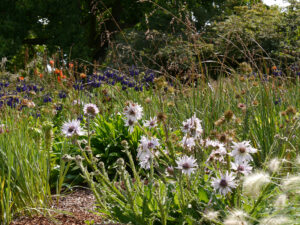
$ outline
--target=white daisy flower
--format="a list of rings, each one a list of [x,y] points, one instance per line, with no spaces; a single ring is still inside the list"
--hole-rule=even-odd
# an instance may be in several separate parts
[[[217,149],[221,151],[221,152],[225,152],[225,153],[227,152],[224,144],[216,140],[206,140],[205,142],[205,146],[208,147],[214,147],[212,148]]]
[[[207,162],[212,161],[216,161],[223,162],[225,157],[227,153],[227,151],[224,144],[218,141],[207,140],[204,142],[206,147],[212,147],[214,149],[209,156]]]
[[[70,120],[72,121],[65,122],[62,127],[62,132],[66,137],[79,136],[84,135],[84,133],[81,127],[80,126],[80,121],[78,120]]]
[[[145,121],[144,126],[150,128],[155,128],[157,125],[157,118],[156,117],[152,118],[152,116],[150,119]]]
[[[136,121],[126,118],[125,120],[124,118],[125,126],[128,127],[129,134],[130,133],[132,133],[133,132]]]
[[[223,162],[225,162],[225,158],[223,157],[226,155],[226,151],[225,154],[223,151],[219,150],[215,150],[213,151],[212,151],[207,160],[207,162],[218,161],[222,163]]]
[[[183,122],[182,132],[186,133],[195,138],[199,138],[203,132],[203,130],[201,124],[201,120],[197,118],[195,114],[192,117]]]
[[[147,149],[152,150],[150,149],[155,149],[155,148],[160,146],[159,142],[157,138],[153,137],[150,139],[149,140],[146,136],[142,136],[140,142],[140,146],[138,146],[144,149]]]
[[[142,158],[144,159],[139,161],[139,166],[140,164],[141,168],[148,170],[150,169],[150,156],[146,156],[148,157]]]
[[[251,173],[252,169],[252,168],[248,163],[247,161],[243,162],[231,162],[231,166],[233,170],[234,170],[238,173],[243,173],[241,174],[247,175]]]
[[[244,161],[252,161],[252,157],[250,154],[258,152],[256,151],[258,150],[254,148],[250,145],[250,141],[245,141],[241,142],[238,143],[234,142],[233,143],[233,147],[232,145],[233,151],[229,154],[234,157],[235,157],[235,161],[243,162]]]
[[[176,168],[181,170],[183,174],[191,175],[189,174],[193,173],[197,166],[196,161],[196,159],[192,156],[189,157],[185,155],[177,160],[176,159],[177,166]]]
[[[153,156],[158,154],[158,152],[152,151],[155,149],[160,146],[160,145],[157,138],[153,137],[150,139],[149,140],[146,136],[142,136],[140,142],[140,144],[138,148],[137,158],[141,161],[142,161],[146,158],[148,158],[153,157]]]
[[[220,194],[226,195],[227,193],[233,191],[231,190],[237,186],[237,185],[234,180],[235,178],[235,177],[232,173],[228,173],[228,171],[227,170],[225,175],[221,174],[220,173],[221,177],[219,178],[213,178],[212,183],[212,185],[216,192],[218,190]]]
[[[182,140],[181,142],[180,142],[183,147],[188,149],[191,150],[193,146],[194,148],[195,144],[196,146],[194,138],[190,137],[187,137],[187,135],[185,135]]]
[[[88,103],[90,104],[85,104],[83,110],[85,115],[92,116],[96,116],[99,112],[99,110],[95,104],[94,104]]]
[[[133,121],[136,121],[141,119],[143,114],[143,110],[141,106],[139,104],[135,103],[128,103],[128,105],[124,108],[124,112],[122,113],[126,116],[125,117]]]

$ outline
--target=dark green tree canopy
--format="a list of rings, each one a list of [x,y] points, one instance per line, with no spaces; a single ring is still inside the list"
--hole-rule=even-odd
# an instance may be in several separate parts
[[[244,1],[229,0],[231,1],[219,0],[208,1],[204,0],[171,0],[167,1],[163,0],[81,0],[1,0],[0,9],[0,56],[12,57],[19,51],[21,46],[44,45],[46,45],[50,52],[55,51],[58,47],[64,50],[65,53],[70,53],[72,58],[97,59],[105,56],[108,42],[110,38],[124,29],[133,28],[143,31],[149,29],[162,30],[165,32],[171,31],[170,23],[174,17],[184,20],[186,16],[195,23],[197,29],[201,30],[208,21],[221,19],[231,14],[234,6],[241,5],[250,5],[258,1],[242,0]]]

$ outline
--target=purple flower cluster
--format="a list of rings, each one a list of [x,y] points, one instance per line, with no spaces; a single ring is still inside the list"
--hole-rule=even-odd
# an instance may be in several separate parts
[[[146,71],[147,72],[142,72],[134,66],[129,70],[129,74],[125,74],[116,70],[111,69],[107,69],[102,72],[97,72],[93,74],[89,75],[84,79],[80,80],[77,80],[73,86],[75,90],[91,89],[100,87],[103,84],[107,84],[113,86],[118,84],[122,86],[122,91],[132,87],[136,91],[141,91],[145,88],[149,88],[153,83],[155,76],[154,72],[150,70]]]

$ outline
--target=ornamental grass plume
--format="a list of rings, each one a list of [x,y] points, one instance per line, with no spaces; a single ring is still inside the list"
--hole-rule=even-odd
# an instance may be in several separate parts
[[[274,158],[271,160],[270,161],[268,165],[268,169],[272,172],[275,173],[279,171],[281,164],[281,160],[278,159],[278,158]]]
[[[283,209],[287,204],[287,195],[285,194],[280,194],[274,202],[274,206],[278,209]]]
[[[248,196],[254,197],[258,197],[263,186],[267,184],[271,181],[270,178],[269,174],[268,174],[264,172],[257,172],[250,175],[246,176],[245,176],[243,184],[243,193]]]
[[[230,215],[227,216],[224,221],[224,225],[248,225],[247,221],[245,219],[247,216],[248,215],[244,212],[240,210],[235,210],[231,212]]]
[[[293,221],[291,221],[288,217],[282,216],[274,216],[276,217],[271,217],[263,218],[260,222],[259,224],[262,225],[285,225],[294,224]]]
[[[300,176],[293,175],[295,176],[290,176],[285,178],[284,180],[283,178],[282,185],[282,189],[287,192],[294,191],[295,191],[300,194]]]
[[[211,209],[207,211],[204,213],[205,220],[206,219],[210,221],[213,221],[218,220],[219,214],[219,212],[217,211],[211,210]]]

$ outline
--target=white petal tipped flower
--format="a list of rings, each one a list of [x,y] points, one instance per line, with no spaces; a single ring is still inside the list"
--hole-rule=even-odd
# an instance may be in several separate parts
[[[189,119],[188,119],[181,124],[183,124],[182,131],[182,132],[186,133],[195,138],[199,138],[203,132],[203,130],[201,124],[201,120],[196,117],[196,115],[194,115]]]
[[[139,148],[141,148],[151,150],[156,148],[160,146],[158,139],[155,137],[153,137],[150,139],[145,136],[142,136],[140,142]]]
[[[243,173],[241,174],[247,175],[251,173],[252,169],[252,168],[248,163],[247,161],[243,162],[231,162],[231,166],[233,170],[234,170],[238,173]]]
[[[221,155],[226,155],[227,152],[224,144],[218,141],[214,140],[206,140],[205,142],[205,146],[207,147],[211,147],[216,150],[217,150],[221,153],[223,154]]]
[[[85,104],[83,110],[85,115],[92,116],[96,116],[99,112],[99,110],[95,104],[94,104],[88,103],[90,104]]]
[[[150,169],[150,156],[148,156],[144,157],[141,161],[140,159],[139,164],[141,167],[142,168],[148,170]]]
[[[160,145],[157,138],[153,137],[150,139],[149,140],[146,136],[142,136],[140,142],[140,144],[137,150],[137,157],[140,162],[141,167],[146,169],[150,169],[148,167],[150,166],[149,161],[149,159],[157,155],[160,152],[155,152],[155,149],[159,147]]]
[[[190,137],[186,137],[188,136],[186,135],[182,138],[184,139],[180,142],[183,147],[188,149],[191,150],[191,148],[195,146],[195,142],[194,138]]]
[[[256,151],[258,150],[254,148],[250,145],[250,141],[244,141],[242,142],[238,142],[240,143],[233,142],[233,147],[232,145],[233,150],[230,155],[234,157],[236,162],[237,161],[241,162],[244,161],[250,161],[252,160],[252,156],[250,154],[258,152]]]
[[[203,140],[203,145],[208,148],[212,148],[213,150],[209,156],[207,160],[207,162],[217,161],[222,162],[224,161],[224,157],[227,153],[226,149],[224,144],[218,141],[209,140],[205,140],[204,142]]]
[[[254,197],[258,197],[260,195],[260,191],[263,186],[271,181],[269,176],[270,175],[264,172],[256,172],[258,173],[251,174],[247,176],[245,176],[243,184],[243,193],[246,195]]]
[[[181,170],[183,174],[185,174],[189,175],[193,173],[197,166],[196,159],[192,156],[189,157],[185,155],[177,160],[176,159],[177,166],[176,168]]]
[[[84,135],[84,133],[81,127],[80,126],[80,121],[78,120],[70,120],[72,121],[65,122],[62,127],[62,132],[66,137],[79,136]]]
[[[135,103],[133,103],[129,102],[125,107],[124,110],[123,114],[124,114],[126,118],[132,120],[132,121],[136,121],[141,119],[143,114],[143,110],[141,106],[139,104]]]
[[[214,188],[216,192],[218,190],[220,194],[225,195],[229,192],[232,192],[230,191],[238,185],[234,182],[235,177],[232,173],[228,173],[228,171],[226,171],[225,175],[221,174],[220,173],[221,177],[219,178],[213,178],[212,183],[212,185]]]
[[[150,128],[155,128],[157,125],[157,119],[155,116],[154,118],[150,118],[150,119],[145,121],[144,126]]]
[[[128,128],[129,133],[132,133],[134,129],[135,124],[136,122],[130,119],[126,118],[126,120],[124,117],[125,126],[129,127]]]

